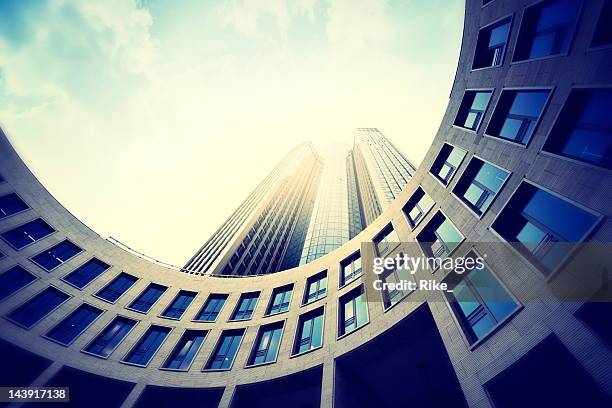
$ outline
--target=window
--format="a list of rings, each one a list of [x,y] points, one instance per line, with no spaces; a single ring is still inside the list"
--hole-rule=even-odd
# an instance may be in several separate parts
[[[342,336],[350,333],[365,325],[368,321],[367,303],[365,297],[363,286],[359,286],[341,297],[339,300],[339,328],[338,335]]]
[[[169,357],[165,362],[162,367],[167,369],[182,370],[188,370],[202,345],[207,334],[207,331],[199,330],[186,330]]]
[[[327,280],[327,271],[324,271],[312,276],[307,279],[303,302],[303,305],[313,302],[326,296]]]
[[[83,304],[47,333],[45,336],[63,345],[68,345],[75,339],[97,318],[104,312],[102,310],[87,304]]]
[[[463,98],[456,118],[453,125],[472,130],[477,131],[481,123],[493,92],[491,91],[466,91]]]
[[[452,309],[471,344],[482,338],[520,307],[489,269],[485,266],[482,270],[476,267],[461,274],[453,273],[449,275],[450,279],[448,283],[453,292],[445,292]],[[466,257],[476,258],[475,252],[470,252]]]
[[[407,268],[402,268],[396,269],[394,266],[393,268],[387,269],[380,275],[380,279],[383,283],[387,284],[382,292],[383,303],[385,310],[393,306],[410,293],[409,289],[397,289],[409,281],[415,281],[414,277]]]
[[[522,19],[514,54],[513,61],[519,61],[564,54],[569,51],[571,39],[580,8],[581,0],[545,0],[525,9]]]
[[[499,100],[487,129],[486,134],[515,142],[524,145],[528,143],[532,136],[549,96],[550,91],[546,90],[504,90],[501,94]]]
[[[409,223],[412,228],[415,228],[425,216],[433,207],[435,203],[427,193],[419,186],[403,208],[403,210],[408,219]]]
[[[466,151],[457,147],[445,143],[442,147],[438,156],[434,162],[430,171],[432,175],[433,175],[446,186],[452,178],[466,155]]]
[[[612,105],[612,89],[607,89],[576,89],[572,90],[554,125],[544,146],[543,150],[588,163],[603,167],[612,170],[612,117],[608,111]]]
[[[42,268],[49,272],[78,254],[83,251],[82,249],[68,240],[65,240],[47,250],[31,258],[32,261]]]
[[[463,240],[463,236],[445,216],[442,212],[438,211],[431,220],[420,233],[416,237],[426,256],[435,257],[445,257],[451,254],[459,245]]]
[[[492,225],[492,229],[502,236],[506,241],[515,243],[518,250],[540,267],[544,274],[548,275],[561,264],[568,254],[568,246],[557,244],[567,242],[574,243],[582,241],[598,222],[600,217],[596,214],[579,207],[566,200],[541,189],[530,183],[523,182],[506,205]]]
[[[248,361],[248,366],[270,363],[276,361],[283,332],[284,321],[278,322],[263,326],[259,330],[251,355]]]
[[[273,291],[270,303],[267,310],[266,315],[272,315],[284,312],[288,310],[291,301],[293,288],[293,284],[289,284],[282,287],[276,288]]]
[[[467,206],[480,216],[484,214],[489,207],[509,176],[509,172],[486,162],[476,157],[474,157],[470,162],[452,192],[459,197]]]
[[[0,302],[37,279],[38,278],[19,265],[15,265],[0,275]]]
[[[384,230],[375,237],[373,241],[376,249],[377,254],[382,257],[398,246],[400,242],[400,240],[390,223]]]
[[[502,66],[507,47],[511,23],[511,18],[509,17],[479,30],[474,59],[472,69],[478,69],[487,67]]]
[[[9,216],[25,210],[29,208],[27,204],[15,193],[11,193],[0,197],[0,220]]]
[[[162,295],[166,291],[167,287],[155,283],[151,283],[130,305],[128,308],[143,313],[147,313],[150,309]]]
[[[341,267],[340,286],[344,286],[357,278],[362,275],[362,263],[359,251],[341,263]]]
[[[232,366],[237,353],[245,331],[244,329],[236,329],[234,330],[229,330],[223,331],[214,351],[208,361],[205,367],[205,370],[226,370],[231,369]]]
[[[299,317],[295,341],[293,348],[293,355],[299,354],[322,347],[323,335],[324,311],[323,307],[311,311],[303,314]]]
[[[600,47],[610,45],[612,45],[612,26],[609,21],[612,21],[612,0],[604,0],[603,8],[602,8],[595,32],[592,40],[591,47]]]
[[[99,276],[111,266],[96,258],[91,259],[63,278],[63,280],[80,289],[84,288],[87,285]]]
[[[237,306],[230,320],[247,320],[251,319],[254,310],[259,297],[260,292],[251,292],[242,294],[239,301]]]
[[[29,329],[69,298],[69,295],[53,287],[48,287],[17,308],[10,312],[7,317],[14,322],[24,327]]]
[[[122,316],[118,316],[84,349],[87,352],[106,359],[124,339],[137,323],[137,321]]]
[[[163,312],[162,316],[168,318],[176,319],[180,319],[185,311],[189,306],[197,294],[196,292],[181,290],[168,308]]]
[[[131,287],[137,280],[137,278],[124,272],[122,272],[111,282],[96,294],[96,296],[106,301],[113,303]]]
[[[56,231],[44,221],[39,218],[15,228],[1,234],[2,239],[17,250],[19,250],[30,244],[39,240]]]
[[[207,322],[214,322],[217,318],[223,307],[228,297],[228,294],[210,294],[204,306],[200,311],[194,320],[198,321]]]
[[[123,361],[134,365],[147,366],[150,361],[166,338],[170,332],[172,328],[154,325],[151,325],[145,334],[140,339],[137,344],[126,356]]]

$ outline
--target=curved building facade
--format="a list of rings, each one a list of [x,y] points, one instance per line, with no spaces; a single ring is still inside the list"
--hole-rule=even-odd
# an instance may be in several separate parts
[[[612,101],[612,41],[609,30],[610,0],[467,0],[461,52],[447,110],[426,157],[398,194],[361,233],[334,251],[299,267],[268,275],[230,278],[182,273],[135,256],[90,230],[54,199],[13,150],[4,134],[0,135],[0,322],[1,385],[20,386],[69,386],[72,406],[128,407],[173,406],[225,407],[294,406],[419,406],[424,407],[609,406],[612,393],[612,343],[609,302],[584,302],[597,294],[598,285],[581,298],[561,298],[554,291],[554,283],[574,279],[581,288],[610,271],[589,264],[569,270],[560,267],[564,261],[555,245],[566,242],[608,245],[612,240],[611,129],[608,111]],[[432,276],[452,284],[454,293],[434,291],[426,298],[418,292],[384,292],[380,301],[366,300],[367,282],[362,271],[377,256],[397,253],[437,256],[487,254],[484,270],[457,275],[443,270],[417,272],[417,277]],[[488,301],[483,286],[496,293],[495,303]],[[390,281],[399,277],[392,270],[383,277]]]

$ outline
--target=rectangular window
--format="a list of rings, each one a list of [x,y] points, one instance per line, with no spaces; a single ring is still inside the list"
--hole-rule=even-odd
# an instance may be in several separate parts
[[[459,197],[465,204],[477,214],[481,216],[486,212],[506,181],[510,173],[498,167],[488,163],[474,156],[454,188],[453,193]]]
[[[150,309],[157,301],[167,289],[165,286],[153,283],[151,283],[130,305],[128,308],[143,313],[147,313]]]
[[[270,303],[266,312],[266,315],[272,315],[284,312],[288,310],[291,301],[293,288],[293,284],[289,284],[282,287],[276,288],[273,291],[271,298]]]
[[[361,257],[359,251],[341,263],[341,268],[340,285],[341,287],[351,282],[361,276],[362,272],[362,264]]]
[[[397,234],[393,228],[392,224],[389,224],[385,229],[374,238],[373,242],[375,246],[377,254],[381,257],[387,254],[398,246],[400,242],[400,240]]]
[[[245,329],[237,329],[233,330],[227,330],[223,331],[214,351],[208,361],[205,367],[205,370],[229,370],[232,366],[236,356],[245,331]]]
[[[197,294],[196,292],[181,290],[171,304],[162,314],[163,317],[175,319],[180,319],[185,311],[193,301]]]
[[[430,221],[417,236],[416,238],[424,252],[426,256],[443,258],[451,254],[459,245],[463,240],[463,236],[445,216],[442,212],[438,211]]]
[[[201,330],[186,330],[168,358],[165,362],[162,367],[167,369],[182,370],[188,370],[201,347],[207,334],[207,331]]]
[[[365,298],[365,294],[363,290],[363,286],[359,286],[339,298],[339,328],[338,332],[339,336],[351,333],[366,324],[368,320],[367,303]]]
[[[170,332],[171,328],[162,326],[152,325],[140,339],[137,344],[126,356],[123,361],[132,364],[143,366],[147,366],[152,358],[165,340]]]
[[[248,361],[248,366],[270,363],[276,361],[282,336],[283,333],[284,321],[269,324],[261,327],[259,331],[250,357]]]
[[[12,229],[1,234],[2,239],[14,248],[14,249],[19,250],[30,244],[39,240],[55,232],[53,228],[40,218],[37,219]]]
[[[464,95],[456,117],[454,123],[455,126],[457,126],[472,130],[477,131],[482,121],[491,98],[493,91],[466,91]]]
[[[472,69],[478,69],[487,67],[502,66],[507,47],[511,23],[511,18],[509,17],[483,28],[479,31],[474,59]]]
[[[439,153],[430,170],[431,174],[444,184],[446,186],[447,186],[461,164],[467,152],[460,148],[444,143]]]
[[[15,193],[11,193],[0,197],[0,219],[2,219],[25,210],[29,208],[27,204]]]
[[[228,297],[228,294],[210,294],[205,304],[198,314],[194,320],[198,321],[207,322],[214,322],[217,318],[221,311]]]
[[[295,355],[316,349],[322,346],[323,338],[324,308],[319,308],[303,314],[299,318],[295,341],[292,354]]]
[[[312,276],[307,279],[303,302],[303,305],[313,302],[326,296],[327,280],[327,271],[324,271]]]
[[[471,344],[482,338],[520,307],[500,282],[486,266],[479,269],[476,265],[473,269],[465,271],[463,274],[451,273],[447,282],[453,293],[445,292],[452,309]],[[475,252],[471,252],[465,257],[476,258]]]
[[[19,265],[15,265],[0,275],[0,301],[5,299],[37,279],[37,277],[29,272]]]
[[[403,210],[408,219],[409,223],[412,228],[415,228],[430,210],[434,207],[435,203],[427,193],[419,186],[403,208]]]
[[[609,111],[612,104],[612,89],[576,89],[572,90],[556,121],[544,146],[543,150],[584,162],[607,168],[612,170],[612,116]]]
[[[82,289],[99,276],[111,266],[96,258],[93,258],[88,261],[63,278],[63,280],[80,289]]]
[[[70,296],[53,287],[49,287],[36,295],[8,314],[7,317],[14,322],[28,329],[32,327],[56,308],[68,299]]]
[[[604,0],[604,1],[594,35],[592,40],[591,47],[600,47],[605,46],[612,45],[612,24],[609,23],[612,21],[612,0]]]
[[[37,255],[31,258],[32,261],[42,268],[49,272],[68,260],[82,252],[82,249],[73,243],[67,240],[65,240],[49,249],[44,251]]]
[[[532,137],[535,129],[542,114],[546,103],[550,94],[550,90],[503,90],[486,131],[486,134],[492,136],[512,141],[519,144],[526,145]]]
[[[519,187],[490,227],[509,242],[516,243],[516,248],[539,267],[547,276],[560,265],[567,256],[570,249],[567,245],[558,245],[564,242],[574,243],[581,242],[599,221],[600,216],[575,205],[566,200],[539,188],[530,183],[522,182]]]
[[[129,289],[129,288],[139,279],[135,277],[124,272],[122,272],[112,281],[106,286],[98,292],[97,291],[96,296],[108,302],[113,303]]]
[[[380,276],[380,280],[386,285],[382,291],[383,303],[385,310],[393,306],[406,296],[412,292],[404,287],[410,281],[415,281],[414,277],[407,268],[394,268],[386,269]]]
[[[103,358],[108,358],[110,355],[129,333],[137,323],[137,321],[122,316],[118,316],[84,349],[87,352]]]
[[[83,304],[48,332],[45,336],[63,345],[69,345],[73,341],[97,318],[103,313],[103,310],[99,309],[88,304]]]
[[[239,301],[237,306],[230,320],[247,320],[251,319],[254,310],[260,294],[260,292],[251,292],[242,294]]]
[[[581,0],[545,0],[525,9],[523,15],[514,54],[513,61],[520,61],[564,54],[568,52],[577,18],[580,10]]]

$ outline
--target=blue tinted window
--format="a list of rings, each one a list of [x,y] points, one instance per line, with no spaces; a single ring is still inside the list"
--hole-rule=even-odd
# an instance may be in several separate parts
[[[152,283],[130,304],[129,308],[141,312],[146,313],[160,297],[166,291],[167,287],[157,284]]]
[[[558,266],[566,257],[570,247],[557,243],[570,242],[580,242],[599,220],[598,216],[531,184],[523,182],[492,225],[492,228],[508,241],[520,243],[519,249],[529,258],[535,261],[546,275]]]
[[[241,342],[244,333],[244,329],[240,329],[238,330],[225,330],[222,334],[213,353],[207,363],[205,369],[212,370],[221,370],[230,369],[233,363]]]
[[[362,287],[359,287],[340,298],[339,319],[339,335],[342,335],[350,333],[362,326],[368,322],[367,309],[367,305],[364,293]]]
[[[271,324],[262,327],[259,332],[255,342],[253,352],[249,359],[248,365],[254,365],[267,363],[275,361],[277,357],[283,330],[283,321]]]
[[[452,224],[441,212],[437,212],[423,229],[416,237],[426,255],[436,257],[443,257],[447,256],[459,246],[463,239],[463,237],[457,229]]]
[[[8,314],[8,318],[27,328],[34,326],[39,321],[70,297],[66,294],[53,287],[49,287],[44,290]]]
[[[20,266],[16,265],[0,275],[0,301],[3,300],[27,285],[37,278]]]
[[[67,345],[73,341],[77,337],[99,316],[103,313],[103,311],[88,304],[83,304],[73,312],[66,318],[47,333],[46,337],[50,338],[62,344]]]
[[[55,230],[44,221],[39,218],[8,231],[1,234],[2,238],[14,248],[18,250],[53,233]]]
[[[171,355],[166,361],[163,366],[165,368],[181,370],[186,370],[190,367],[206,336],[207,332],[198,330],[186,330],[185,332],[173,350]]]
[[[543,149],[558,154],[585,162],[612,169],[612,117],[609,113],[609,108],[612,104],[612,89],[575,89],[571,93],[556,122]]]
[[[474,157],[470,162],[453,190],[454,193],[458,196],[475,212],[480,215],[484,214],[491,204],[510,173]]]
[[[361,257],[359,253],[357,253],[346,260],[342,262],[341,267],[342,272],[341,276],[340,285],[342,286],[352,281],[358,277],[362,275],[362,264]]]
[[[303,304],[306,304],[312,302],[321,298],[326,295],[327,282],[327,272],[325,271],[318,274],[308,278],[305,291]]]
[[[506,52],[507,44],[510,28],[511,19],[507,18],[488,27],[483,28],[479,31],[474,59],[472,68],[475,69],[502,65],[504,57]]]
[[[118,316],[96,337],[94,341],[89,344],[85,350],[88,352],[104,358],[108,357],[127,335],[137,323],[137,321],[120,316]]]
[[[197,293],[188,291],[181,290],[178,295],[173,301],[171,305],[165,310],[162,316],[176,319],[180,319],[183,314],[195,297]]]
[[[96,258],[91,259],[63,278],[63,279],[78,288],[81,289],[99,276],[111,266]]]
[[[292,284],[277,288],[276,287],[273,291],[269,307],[267,313],[268,315],[280,313],[288,310],[291,301],[293,286]]]
[[[133,364],[145,366],[148,364],[166,338],[172,329],[165,327],[152,325],[142,337],[134,348],[129,352],[124,361]]]
[[[571,41],[571,37],[580,7],[580,0],[547,0],[527,8],[524,13],[520,29],[514,57],[515,61],[551,56],[568,52]]]
[[[435,177],[445,185],[447,185],[457,171],[466,154],[465,150],[453,146],[445,143],[442,147],[438,156],[434,162],[430,171]]]
[[[18,196],[14,193],[10,193],[10,194],[0,197],[0,219],[4,218],[29,208],[27,204]]]
[[[486,132],[487,134],[516,142],[524,145],[528,143],[532,136],[538,121],[543,111],[546,102],[550,93],[548,90],[532,90],[526,91],[508,90],[504,90],[501,95]]]
[[[227,299],[228,295],[224,294],[211,294],[208,298],[204,306],[198,314],[194,320],[201,321],[212,322],[216,320],[224,305]]]
[[[470,342],[473,343],[487,334],[497,325],[519,307],[517,303],[486,266],[482,269],[474,268],[461,275],[456,274],[451,276],[460,278],[459,282],[453,283],[449,282],[453,292],[446,292],[451,304]],[[475,253],[469,253],[467,257],[476,258]]]
[[[114,280],[96,294],[99,297],[109,302],[113,303],[134,284],[137,280],[137,278],[124,272],[123,272],[114,279]]]
[[[405,285],[405,282],[415,281],[414,277],[407,268],[394,268],[387,269],[380,275],[380,279],[387,284],[393,284],[397,286],[390,285],[385,287],[382,294],[383,296],[383,301],[385,309],[389,308],[398,302],[410,293],[409,288],[404,288],[400,285]],[[404,256],[401,253],[400,256]]]
[[[427,193],[420,187],[419,187],[408,201],[404,207],[403,210],[407,217],[410,224],[413,229],[418,224],[433,207],[435,203]]]
[[[323,308],[319,308],[300,316],[298,323],[297,332],[295,342],[293,349],[293,354],[299,354],[322,346],[324,314]]]
[[[259,296],[259,292],[252,292],[248,293],[242,294],[237,307],[233,315],[231,320],[247,320],[251,318]]]
[[[50,271],[80,253],[82,249],[68,240],[66,240],[33,257],[32,260],[38,265],[47,271]]]

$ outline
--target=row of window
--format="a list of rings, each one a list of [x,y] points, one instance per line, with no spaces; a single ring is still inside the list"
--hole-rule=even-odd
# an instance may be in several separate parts
[[[525,8],[521,20],[512,62],[518,62],[564,55],[569,52],[582,5],[583,0],[543,0]],[[479,69],[503,65],[510,37],[513,16],[508,16],[492,23],[479,30],[473,61],[472,69]],[[605,0],[590,44],[591,49],[612,45],[612,30],[609,25],[612,18],[612,0]],[[485,0],[485,4],[490,1]]]

